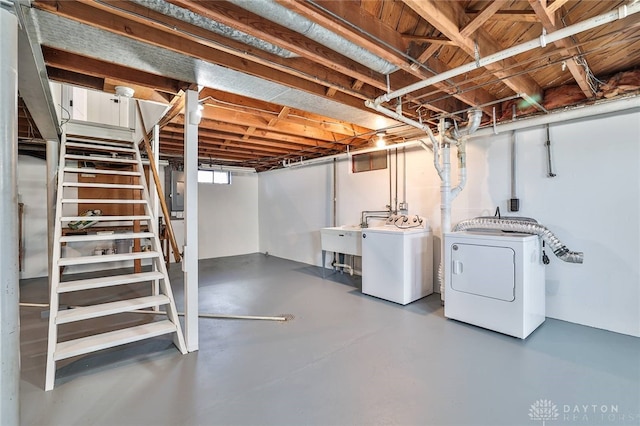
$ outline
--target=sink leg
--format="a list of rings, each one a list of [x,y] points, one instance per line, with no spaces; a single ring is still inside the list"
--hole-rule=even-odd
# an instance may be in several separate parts
[[[325,277],[325,264],[326,254],[326,250],[322,250],[322,274],[323,280]]]

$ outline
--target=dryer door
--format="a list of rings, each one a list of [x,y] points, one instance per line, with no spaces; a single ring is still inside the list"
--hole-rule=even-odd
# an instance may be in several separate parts
[[[496,299],[506,301],[515,301],[515,253],[513,249],[508,247],[490,246],[461,243],[455,243],[450,246],[451,253],[451,271],[449,278],[453,290]]]

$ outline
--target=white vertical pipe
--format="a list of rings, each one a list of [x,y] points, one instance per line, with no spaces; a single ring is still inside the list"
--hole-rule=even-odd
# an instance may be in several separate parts
[[[47,227],[48,235],[48,272],[52,271],[53,246],[54,242],[55,214],[55,207],[57,202],[56,197],[56,192],[57,184],[56,179],[59,160],[59,142],[55,140],[48,140],[46,143],[46,168],[47,180],[46,184],[47,190],[47,219],[48,223]],[[49,291],[51,288],[51,276],[49,276]]]
[[[511,198],[516,200],[517,196],[517,133],[514,129],[511,136]]]
[[[150,195],[151,201],[151,207],[154,217],[157,222],[159,215],[159,201],[158,192],[155,183],[155,179],[150,179],[149,186]],[[159,159],[159,127],[156,123],[152,130],[152,138],[151,143],[153,158],[155,164],[158,169]]]
[[[158,192],[156,188],[155,179],[149,179],[150,205],[153,217],[156,223],[158,223],[158,219],[160,212]],[[159,126],[154,124],[151,143],[153,158],[153,162],[159,172]],[[160,293],[160,286],[159,280],[154,280],[152,284],[152,294],[157,295]],[[155,311],[159,311],[160,307],[155,305],[153,308]],[[162,251],[161,246],[156,250]],[[134,105],[132,101],[130,105]],[[160,231],[159,226],[157,231]],[[133,111],[133,108],[129,109]],[[134,120],[129,122],[135,122]],[[135,116],[133,118],[135,121]]]
[[[198,338],[198,184],[197,180],[198,164],[198,132],[199,116],[198,92],[193,90],[187,90],[185,103],[184,162],[185,188],[185,228],[183,265],[185,301],[185,340],[188,352],[197,351],[199,347]]]
[[[0,417],[2,425],[19,425],[19,337],[18,238],[17,163],[17,139],[18,53],[18,26],[16,17],[0,5],[0,94],[0,226],[3,232],[0,241],[0,341]]]
[[[443,235],[451,230],[451,169],[450,148],[449,144],[444,144],[441,151],[442,165],[442,169],[441,200],[441,217],[442,229],[441,231]]]

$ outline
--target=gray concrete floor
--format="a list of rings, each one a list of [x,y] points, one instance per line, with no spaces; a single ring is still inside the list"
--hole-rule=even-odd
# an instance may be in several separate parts
[[[166,336],[60,362],[54,391],[43,392],[47,327],[39,309],[21,308],[21,336],[22,340],[21,423],[27,425],[346,425],[377,424],[430,425],[640,425],[640,339],[550,319],[524,341],[444,318],[438,294],[404,306],[361,295],[359,278],[334,273],[323,280],[320,268],[258,254],[200,261],[200,312],[260,315],[292,314],[294,319],[287,322],[200,319],[200,351],[182,356]],[[21,281],[21,301],[46,302],[46,279]],[[178,266],[170,270],[180,307],[182,276]],[[149,321],[140,314],[128,314],[116,320],[123,323]],[[542,399],[554,405],[546,414],[533,411]],[[84,297],[95,301],[103,297],[98,293]],[[62,333],[70,335],[83,331],[71,328]],[[83,300],[65,300],[69,305]],[[96,327],[111,326],[97,321]]]

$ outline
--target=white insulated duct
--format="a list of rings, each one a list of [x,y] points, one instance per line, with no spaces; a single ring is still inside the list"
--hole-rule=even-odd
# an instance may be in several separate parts
[[[269,43],[223,24],[204,17],[191,11],[172,4],[164,0],[131,0],[132,2],[165,15],[173,17],[182,21],[199,27],[231,39],[279,56],[283,58],[291,58],[299,56],[281,47]],[[112,7],[117,7],[110,3],[105,3]]]
[[[570,251],[549,229],[544,226],[534,222],[522,220],[515,218],[506,219],[496,218],[484,218],[480,217],[463,221],[457,224],[453,231],[462,231],[470,229],[487,229],[526,233],[540,236],[549,246],[557,257],[562,260],[569,263],[583,263],[583,253]]]
[[[377,56],[365,49],[349,41],[327,29],[292,11],[272,0],[229,0],[230,2],[242,8],[303,35],[330,49],[335,51],[379,73],[387,75],[397,70],[397,66]]]

